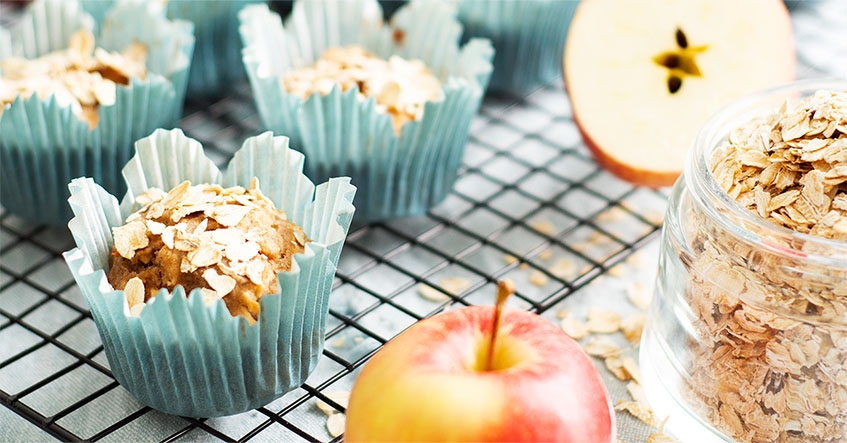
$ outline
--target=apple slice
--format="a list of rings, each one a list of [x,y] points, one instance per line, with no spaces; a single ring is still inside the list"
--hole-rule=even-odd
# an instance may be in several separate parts
[[[751,92],[794,80],[795,58],[790,18],[782,0],[584,0],[579,5],[571,23],[564,53],[564,75],[575,122],[586,144],[600,165],[621,178],[636,184],[658,187],[672,184],[682,171],[686,153],[706,120],[720,108]]]
[[[511,442],[537,441],[582,442],[615,442],[614,412],[599,374],[592,362],[577,344],[560,329],[538,315],[526,311],[503,308],[506,296],[513,291],[511,286],[502,282],[498,286],[498,307],[484,306],[467,307],[443,313],[417,323],[386,344],[365,366],[354,384],[347,410],[345,442],[405,441],[442,442],[446,441]]]

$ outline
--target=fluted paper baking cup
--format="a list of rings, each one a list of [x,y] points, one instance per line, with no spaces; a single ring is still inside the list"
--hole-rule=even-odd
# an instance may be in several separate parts
[[[489,88],[491,90],[523,95],[560,77],[562,73],[564,47],[567,34],[578,0],[536,0],[532,1],[518,0],[458,0],[458,15],[465,28],[465,38],[483,37],[491,40],[495,48],[494,69]]]
[[[260,0],[167,0],[166,5],[167,18],[188,20],[194,24],[196,41],[188,80],[187,98],[215,98],[229,93],[234,83],[242,80],[245,76],[243,65],[241,61],[241,44],[238,34],[238,23],[237,14],[239,10],[249,3],[255,3]],[[106,11],[113,4],[115,0],[81,0],[82,7],[92,15],[97,23],[101,23]]]
[[[115,104],[99,107],[99,122],[93,130],[52,96],[42,99],[37,96],[19,97],[0,114],[0,201],[6,210],[39,223],[64,224],[73,216],[67,204],[67,183],[75,177],[90,176],[112,193],[122,193],[125,189],[119,170],[132,155],[133,142],[160,127],[173,127],[181,114],[193,45],[192,24],[182,21],[168,21],[156,4],[143,1],[121,1],[111,10],[97,39],[97,46],[109,50],[120,50],[136,40],[148,46],[148,75],[145,80],[131,79],[128,86],[117,86]],[[38,0],[30,6],[10,33],[9,45],[0,45],[0,60],[13,56],[36,57],[68,46],[69,35],[80,28],[91,29],[93,21],[71,0]]]
[[[338,175],[350,176],[357,187],[357,220],[372,221],[419,214],[443,200],[452,187],[461,163],[471,121],[478,111],[491,71],[492,48],[487,40],[473,39],[460,49],[461,25],[455,20],[455,11],[447,2],[426,0],[411,2],[396,13],[389,27],[383,25],[380,8],[376,0],[332,1],[333,9],[320,0],[297,1],[286,25],[264,5],[251,5],[239,12],[241,36],[244,42],[243,58],[262,122],[267,129],[291,136],[292,146],[306,154],[306,173],[315,181]],[[377,112],[374,99],[358,100],[355,88],[343,93],[338,87],[326,95],[314,94],[305,101],[284,91],[279,78],[290,70],[310,64],[328,48],[357,44],[384,59],[394,54],[409,59],[421,59],[443,83],[444,100],[426,103],[421,121],[406,122],[399,137],[395,134],[389,115]]]
[[[247,139],[223,175],[206,156],[199,143],[185,136],[180,130],[158,130],[136,144],[137,152],[123,170],[129,188],[121,203],[87,177],[72,180],[70,203],[76,216],[69,223],[77,248],[63,254],[90,308],[114,376],[138,400],[158,410],[183,416],[208,417],[236,414],[267,404],[303,383],[315,367],[323,349],[329,295],[338,259],[354,212],[352,201],[356,190],[347,178],[334,178],[316,187],[302,172],[303,155],[287,147],[288,139],[267,133]],[[113,243],[111,228],[122,225],[127,216],[138,207],[134,198],[152,186],[168,190],[187,179],[195,184],[206,183],[248,187],[253,176],[257,177],[261,191],[293,222],[303,227],[310,240],[303,253],[294,255],[290,272],[279,272],[280,293],[261,297],[258,321],[251,325],[242,317],[232,317],[222,299],[207,306],[199,289],[187,295],[180,285],[171,294],[164,289],[146,305],[138,317],[131,317],[124,292],[113,289],[105,276]]]

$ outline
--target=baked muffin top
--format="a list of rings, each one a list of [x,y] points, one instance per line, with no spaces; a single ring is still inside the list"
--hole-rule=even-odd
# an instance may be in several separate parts
[[[145,45],[135,42],[120,52],[110,52],[100,48],[95,48],[95,38],[88,30],[80,30],[71,35],[68,49],[52,52],[36,59],[28,59],[16,57],[7,58],[0,63],[0,114],[6,105],[11,104],[18,96],[29,97],[34,93],[44,100],[53,94],[61,107],[70,105],[74,114],[87,123],[91,129],[96,128],[99,118],[97,110],[100,105],[111,105],[115,103],[117,84],[128,85],[130,78],[146,79],[147,73],[146,64],[147,50]]]
[[[208,304],[222,298],[233,316],[241,315],[253,322],[258,319],[260,297],[279,292],[277,273],[291,269],[293,255],[302,252],[308,239],[302,228],[287,220],[286,214],[261,193],[255,177],[248,189],[238,186],[227,188],[211,184],[192,185],[186,181],[166,193],[159,188],[152,188],[135,199],[143,207],[128,217],[125,225],[113,229],[114,242],[107,277],[112,286],[125,291],[132,315],[137,315],[148,301],[162,288],[172,291],[179,284],[188,292],[199,287]]]
[[[329,94],[335,84],[340,85],[342,92],[358,86],[359,98],[375,97],[377,111],[391,115],[395,133],[399,135],[402,127],[408,121],[421,119],[426,101],[437,101],[443,99],[441,83],[421,60],[407,60],[397,56],[392,56],[386,61],[358,46],[329,48],[311,65],[287,72],[280,80],[284,90],[305,100],[313,93]]]

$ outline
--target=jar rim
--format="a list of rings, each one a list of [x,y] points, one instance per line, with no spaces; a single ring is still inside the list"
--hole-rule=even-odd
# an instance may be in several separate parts
[[[797,98],[805,98],[820,90],[830,90],[847,91],[847,81],[839,79],[807,79],[793,82],[762,90],[746,96],[726,106],[710,117],[698,133],[687,156],[683,178],[697,204],[709,218],[717,223],[724,229],[749,242],[768,249],[779,256],[786,256],[796,260],[799,256],[805,260],[818,262],[827,266],[847,266],[847,241],[836,240],[796,231],[766,220],[743,206],[728,194],[718,183],[711,171],[710,165],[712,153],[726,140],[730,132],[754,117],[775,111],[779,105],[789,99],[795,104]],[[792,244],[814,245],[813,251],[827,251],[827,254],[812,253],[794,248]],[[738,221],[755,228],[756,232],[744,228]],[[777,238],[790,241],[777,242]]]

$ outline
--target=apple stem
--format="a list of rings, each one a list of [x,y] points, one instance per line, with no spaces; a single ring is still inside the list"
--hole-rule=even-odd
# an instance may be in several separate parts
[[[485,368],[486,372],[492,370],[495,346],[500,324],[503,308],[508,297],[514,293],[514,284],[509,280],[502,280],[497,283],[497,293],[491,338],[486,360]]]

